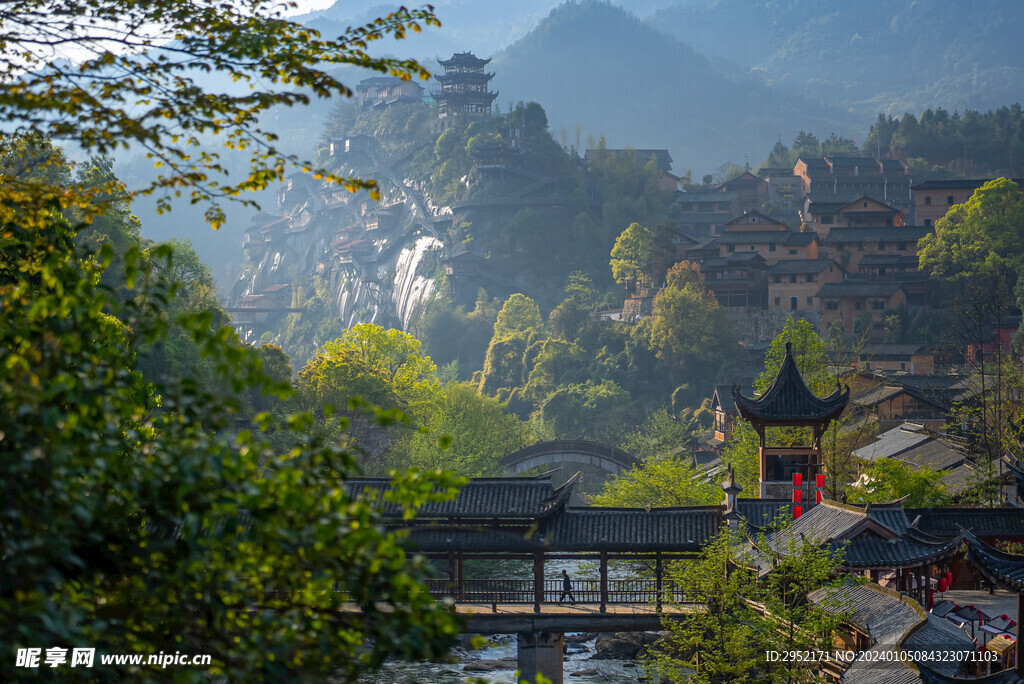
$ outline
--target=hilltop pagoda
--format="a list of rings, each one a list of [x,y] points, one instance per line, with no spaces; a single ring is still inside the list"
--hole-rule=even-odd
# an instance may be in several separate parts
[[[771,385],[762,396],[755,398],[744,397],[736,386],[731,389],[739,415],[751,423],[760,438],[760,498],[788,498],[793,489],[794,475],[799,474],[804,487],[809,488],[816,475],[825,472],[821,455],[821,438],[831,421],[839,417],[849,401],[850,390],[838,388],[827,397],[819,398],[807,386],[800,374],[792,354],[791,343],[787,342],[785,359]],[[811,446],[771,446],[766,444],[766,430],[770,427],[812,427],[813,437]]]
[[[491,59],[481,59],[469,52],[454,54],[449,60],[438,60],[445,70],[445,74],[435,76],[442,85],[442,91],[432,93],[438,104],[438,113],[441,120],[451,117],[488,117],[491,113],[491,105],[498,93],[488,91],[488,82],[494,77],[494,73],[485,73],[484,68]]]

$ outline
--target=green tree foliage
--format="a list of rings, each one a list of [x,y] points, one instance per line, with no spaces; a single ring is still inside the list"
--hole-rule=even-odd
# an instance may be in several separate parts
[[[445,652],[458,630],[454,615],[426,593],[424,562],[407,557],[394,535],[383,532],[376,497],[350,497],[339,484],[355,466],[351,453],[306,435],[309,415],[298,415],[277,426],[264,414],[258,428],[227,437],[241,407],[238,400],[209,391],[210,377],[185,378],[156,390],[138,367],[139,349],[166,338],[168,302],[176,287],[157,274],[170,272],[168,247],[153,250],[149,264],[135,247],[124,253],[125,288],[135,296],[119,303],[103,276],[115,256],[109,243],[96,255],[81,255],[74,246],[74,232],[56,212],[41,226],[6,225],[0,243],[0,263],[11,265],[0,277],[0,601],[0,649],[11,655],[19,646],[94,645],[100,653],[209,653],[214,661],[210,670],[180,669],[177,680],[292,681],[337,676],[350,680],[389,657],[430,658]],[[179,314],[175,323],[190,332],[216,376],[239,396],[264,389],[282,397],[289,387],[271,377],[257,351],[239,344],[229,328],[210,330],[210,312]],[[411,514],[420,503],[450,496],[457,481],[447,475],[399,474],[389,500],[405,505]],[[148,667],[103,671],[96,668],[65,668],[60,675],[70,681],[115,680],[164,681],[166,674]],[[48,671],[18,669],[12,656],[0,662],[0,678],[9,681],[49,680]],[[269,444],[270,429],[290,434],[291,449],[279,452]],[[360,607],[364,615],[342,612],[342,603]]]
[[[736,357],[738,344],[730,322],[712,294],[704,289],[702,280],[693,278],[693,271],[679,266],[670,281],[655,297],[649,333],[649,344],[662,362],[674,383],[681,387],[685,384],[684,392],[692,403],[711,386],[727,364]]]
[[[394,456],[414,467],[432,470],[442,468],[464,476],[478,477],[504,475],[504,470],[499,461],[502,456],[517,450],[535,441],[529,427],[517,418],[505,412],[505,404],[493,398],[481,395],[475,386],[457,383],[444,386],[438,393],[420,424],[427,430],[411,432],[391,450]]]
[[[653,234],[651,230],[635,222],[629,225],[618,237],[611,252],[611,265],[613,276],[619,284],[631,284],[637,282],[647,284],[651,282],[653,262]]]
[[[165,173],[140,193],[164,189],[173,195],[188,192],[193,200],[215,200],[266,187],[283,176],[286,165],[314,166],[279,151],[276,135],[260,126],[260,117],[273,107],[308,103],[313,98],[353,95],[333,74],[338,65],[354,65],[405,78],[429,79],[429,73],[415,61],[372,57],[366,50],[370,42],[389,35],[397,38],[439,23],[431,10],[401,9],[331,40],[322,38],[318,32],[283,17],[283,6],[267,0],[250,0],[236,4],[155,2],[129,3],[122,0],[26,0],[0,9],[3,44],[0,71],[9,75],[0,88],[0,119],[14,123],[16,133],[33,132],[79,145],[91,154],[107,154],[119,149],[143,149]],[[15,182],[4,185],[7,196],[25,207],[41,208],[57,201],[62,208],[94,206],[109,190],[74,182],[23,184]],[[198,149],[206,136],[218,136],[224,147],[249,151],[249,172],[240,180],[228,182],[219,152]],[[354,190],[363,187],[377,193],[374,182],[342,177],[320,169],[317,174]],[[244,87],[211,87],[206,74],[215,74],[226,84],[240,82]],[[206,214],[215,227],[224,217],[215,201]],[[22,220],[8,210],[0,220]],[[170,208],[169,198],[160,198],[161,209]],[[73,65],[64,58],[70,53],[79,61]]]
[[[680,620],[666,620],[667,635],[649,657],[649,667],[662,681],[703,683],[771,681],[776,682],[821,682],[817,664],[771,663],[764,656],[765,651],[813,650],[832,650],[834,637],[843,617],[841,613],[826,612],[808,603],[806,595],[819,588],[839,585],[838,573],[843,557],[808,541],[786,543],[779,553],[766,558],[772,570],[762,582],[743,566],[753,565],[753,559],[739,547],[745,536],[725,530],[705,546],[698,561],[670,565],[670,580],[678,585],[686,596],[700,597],[707,607]]]
[[[1005,178],[999,178],[987,183],[977,190],[967,202],[953,206],[945,216],[937,221],[934,233],[924,236],[919,243],[920,267],[941,278],[956,280],[1007,272],[1016,276],[1024,265],[1020,247],[1024,232],[1024,203],[1019,185]]]
[[[723,496],[720,486],[695,469],[689,447],[697,434],[707,428],[713,418],[713,413],[703,407],[695,411],[686,411],[678,419],[663,408],[653,411],[642,424],[635,429],[619,444],[625,451],[641,461],[641,465],[607,482],[600,493],[591,498],[592,504],[605,506],[655,507],[713,505],[721,503]]]
[[[551,426],[558,437],[589,439],[611,443],[627,423],[636,416],[632,415],[629,393],[610,380],[598,382],[588,380],[584,382],[562,386],[549,395],[540,406],[541,418]]]
[[[407,333],[370,324],[359,324],[349,330],[340,338],[324,345],[313,360],[303,368],[298,377],[298,391],[306,406],[320,406],[330,404],[340,408],[347,406],[352,398],[358,397],[383,408],[398,408],[415,413],[430,400],[439,388],[435,366],[430,357],[422,355],[420,342]]]
[[[940,480],[949,471],[936,471],[927,467],[914,467],[895,459],[881,458],[874,462],[865,470],[856,486],[849,488],[850,501],[854,503],[887,503],[908,497],[903,504],[908,507],[925,508],[942,506],[948,504],[950,499],[945,484]]]
[[[494,326],[494,338],[501,339],[516,334],[542,329],[543,323],[539,308],[531,298],[519,293],[515,293],[506,300],[498,314]]]
[[[715,483],[709,481],[693,467],[692,458],[688,453],[656,456],[646,461],[642,466],[634,467],[624,474],[609,481],[601,492],[590,499],[592,505],[623,507],[662,507],[715,505],[721,503],[723,497],[721,488]]]

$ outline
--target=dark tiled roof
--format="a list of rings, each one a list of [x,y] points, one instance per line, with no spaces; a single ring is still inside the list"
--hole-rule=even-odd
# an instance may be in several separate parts
[[[992,179],[965,179],[961,180],[933,180],[911,185],[911,190],[935,190],[958,189],[975,189],[979,188]]]
[[[908,242],[915,242],[934,231],[932,228],[920,226],[903,226],[899,227],[881,226],[868,226],[866,227],[835,227],[830,230],[824,241],[828,243],[857,243],[863,241]]]
[[[970,558],[986,578],[995,583],[1019,593],[1024,592],[1024,556],[1002,552],[982,542],[971,534],[967,532],[968,552]]]
[[[827,588],[810,593],[808,598],[824,610],[835,613],[850,613],[846,621],[870,636],[874,644],[870,651],[888,651],[900,649],[904,654],[954,652],[970,653],[978,649],[971,638],[944,619],[926,613],[913,600],[871,583],[862,585],[848,584],[838,588]],[[901,683],[922,681],[916,667],[899,656],[890,658],[884,656],[879,659],[863,658],[854,662],[841,678],[844,683],[865,684]],[[963,659],[951,658],[949,662],[937,663],[931,659],[927,661],[938,672],[946,676],[956,675]]]
[[[824,284],[817,294],[818,297],[826,298],[853,297],[865,297],[869,296],[886,297],[890,296],[902,288],[902,283],[895,281],[884,281],[880,280],[864,281],[847,280],[842,282]]]
[[[911,266],[916,267],[919,263],[917,257],[913,255],[891,254],[867,254],[861,258],[859,264],[862,266],[888,266],[892,265],[901,266]]]
[[[844,390],[838,389],[826,398],[818,398],[807,386],[800,375],[792,355],[790,343],[787,343],[787,352],[779,371],[768,390],[760,397],[755,399],[742,396],[737,386],[733,387],[732,394],[740,413],[745,419],[772,422],[787,422],[830,421],[838,416],[849,401],[849,386]]]
[[[713,404],[717,396],[717,403],[722,406],[723,410],[730,412],[736,412],[736,406],[731,394],[731,385],[716,385],[712,396]]]
[[[441,65],[446,67],[451,66],[481,67],[489,63],[491,60],[490,58],[486,59],[478,58],[470,52],[454,53],[452,57],[447,60],[438,60]]]
[[[890,540],[869,531],[858,535],[845,547],[844,564],[849,567],[857,569],[912,567],[953,555],[959,550],[960,544],[959,538],[941,541],[917,535],[911,530],[903,538]]]
[[[844,207],[848,205],[848,202],[827,201],[823,200],[818,201],[812,200],[809,204],[809,212],[812,214],[837,213]]]
[[[788,520],[791,514],[790,509],[792,502],[787,499],[738,499],[737,506],[739,512],[749,523],[758,527],[767,526],[781,516]]]
[[[767,268],[767,272],[771,274],[789,274],[810,273],[815,274],[827,269],[830,265],[839,266],[833,259],[794,259],[792,260],[781,260]]]
[[[925,663],[932,671],[947,676],[955,676],[960,672],[961,666],[978,647],[966,633],[944,618],[929,614],[927,624],[912,632],[904,641],[902,645],[903,650],[911,653],[919,651],[938,651],[963,654],[957,657],[938,658]]]
[[[927,619],[924,610],[909,598],[903,598],[896,592],[885,589],[876,584],[857,584],[849,583],[837,588],[823,588],[808,594],[808,600],[828,613],[849,614],[845,621],[869,635],[876,644],[885,644],[891,647],[899,643],[907,633]]]
[[[719,533],[723,521],[721,507],[716,506],[697,508],[672,508],[660,509],[572,508],[553,519],[549,532],[545,534],[545,543],[553,550],[577,551],[590,550],[611,550],[696,552]]]
[[[720,244],[784,243],[793,235],[792,231],[784,230],[736,230],[725,232],[718,236],[718,240]]]
[[[860,356],[865,356],[870,359],[879,358],[886,358],[896,356],[907,356],[926,352],[924,345],[916,344],[881,343],[864,345],[859,352]]]
[[[979,537],[1003,538],[1024,536],[1024,508],[1008,507],[1006,508],[948,508],[906,509],[906,514],[912,522],[920,515],[920,520],[917,526],[920,530],[936,536],[951,537],[959,533],[958,525]]]
[[[553,487],[550,477],[536,478],[483,478],[473,479],[460,490],[454,500],[423,505],[416,516],[417,520],[464,518],[515,519],[532,519],[545,517],[564,507],[576,482],[575,478],[558,488]],[[386,517],[401,517],[404,509],[397,504],[383,501],[383,493],[389,489],[391,481],[385,478],[375,479],[350,479],[344,484],[348,494],[354,495],[369,489],[376,491]]]

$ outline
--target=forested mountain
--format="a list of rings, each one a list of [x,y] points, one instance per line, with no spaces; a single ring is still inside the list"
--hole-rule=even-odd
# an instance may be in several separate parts
[[[1024,74],[1024,48],[1019,39],[1024,23],[1020,3],[1004,0],[980,0],[969,3],[952,3],[941,0],[889,0],[874,2],[838,3],[827,0],[680,0],[654,14],[647,23],[667,32],[711,58],[732,64],[738,71],[760,76],[768,82],[798,88],[805,96],[841,106],[862,120],[881,112],[895,116],[932,107],[963,111],[966,107],[984,110],[1019,100]]]
[[[605,136],[609,147],[667,148],[674,158],[676,172],[690,167],[696,173],[714,168],[729,160],[742,162],[747,154],[754,156],[781,133],[787,140],[801,130],[846,129],[846,116],[840,110],[808,101],[789,89],[766,86],[757,78],[728,79],[696,50],[644,23],[626,11],[608,3],[589,1],[560,5],[528,35],[496,54],[491,65],[500,102],[529,98],[545,105],[555,135],[564,127],[568,138],[574,143],[578,123],[584,138]]]

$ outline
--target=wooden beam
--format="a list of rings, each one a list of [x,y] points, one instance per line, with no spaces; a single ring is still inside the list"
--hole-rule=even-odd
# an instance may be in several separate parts
[[[600,612],[603,613],[607,612],[608,594],[608,557],[606,552],[601,554],[600,563]]]

